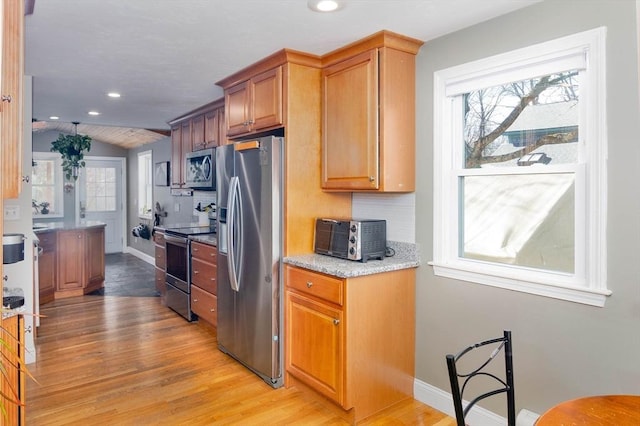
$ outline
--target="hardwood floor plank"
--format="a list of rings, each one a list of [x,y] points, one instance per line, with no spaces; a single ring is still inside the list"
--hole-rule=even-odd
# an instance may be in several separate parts
[[[345,425],[349,423],[334,410],[327,410],[327,403],[295,387],[273,389],[239,363],[218,350],[214,329],[190,323],[161,304],[159,298],[99,296],[82,296],[57,300],[41,307],[43,316],[36,341],[37,362],[28,366],[38,383],[27,379],[26,424],[41,425],[97,424],[132,425],[237,425]],[[444,414],[414,400],[408,400],[362,421],[362,425],[429,425],[450,426],[456,423]]]

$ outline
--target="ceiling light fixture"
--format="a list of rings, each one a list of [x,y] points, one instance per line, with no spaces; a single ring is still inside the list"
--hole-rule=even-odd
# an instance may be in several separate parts
[[[110,92],[106,95],[109,97],[114,98],[119,98],[121,97],[120,93],[114,92]]]
[[[101,114],[100,113],[96,111],[89,111],[88,114],[93,116],[97,116]]]
[[[318,12],[331,12],[336,11],[340,9],[344,6],[344,0],[308,0],[308,7],[312,10]]]
[[[50,116],[49,119],[52,120],[57,120],[60,118],[57,116]]]

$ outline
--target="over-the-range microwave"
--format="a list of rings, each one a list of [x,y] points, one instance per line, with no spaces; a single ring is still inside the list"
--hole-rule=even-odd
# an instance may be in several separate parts
[[[186,154],[185,167],[185,186],[189,188],[200,190],[208,190],[212,191],[216,189],[215,148],[210,148]]]

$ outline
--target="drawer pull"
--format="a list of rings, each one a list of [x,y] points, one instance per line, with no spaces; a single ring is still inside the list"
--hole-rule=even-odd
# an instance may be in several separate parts
[[[306,284],[307,288],[311,288],[313,285],[314,284],[310,281],[306,281],[308,282]]]
[[[215,312],[215,310],[216,309],[212,308],[211,307],[210,312]]]
[[[194,300],[194,303],[198,302],[198,299],[196,298],[194,298],[193,302]]]
[[[333,319],[333,324],[337,326],[338,325],[340,324],[340,320],[338,319]]]
[[[195,270],[193,271],[194,275],[198,274],[200,272],[197,270]]]

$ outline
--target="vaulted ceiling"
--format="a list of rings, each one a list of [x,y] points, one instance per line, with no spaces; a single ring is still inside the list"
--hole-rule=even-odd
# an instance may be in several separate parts
[[[62,131],[74,121],[80,122],[79,132],[99,131],[96,126],[110,126],[101,132],[91,136],[98,140],[128,146],[151,142],[158,133],[131,129],[168,129],[167,121],[222,96],[222,91],[215,82],[284,47],[316,54],[323,54],[384,29],[426,41],[491,18],[529,5],[541,0],[345,0],[345,7],[331,15],[310,11],[304,0],[36,0],[32,14],[25,16],[25,74],[33,76],[33,116],[36,120],[49,122],[52,115],[60,118],[56,123],[37,123],[37,127]],[[106,96],[111,90],[120,93],[121,97],[116,99]],[[92,110],[99,112],[97,116],[87,115]]]

